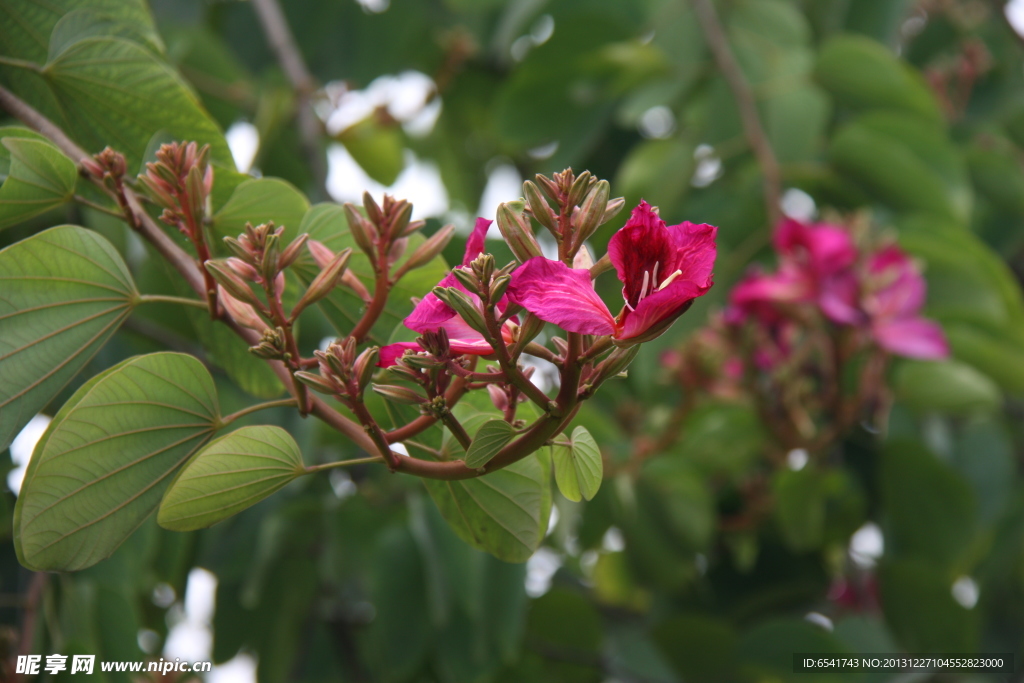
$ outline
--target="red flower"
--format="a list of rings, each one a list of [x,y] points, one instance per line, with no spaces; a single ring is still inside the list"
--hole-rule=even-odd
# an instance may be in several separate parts
[[[509,289],[510,299],[544,320],[571,332],[598,335],[610,335],[622,346],[647,341],[661,335],[690,306],[695,298],[705,294],[712,285],[712,271],[716,254],[715,239],[717,227],[687,223],[668,227],[647,203],[642,201],[624,227],[613,236],[609,244],[609,256],[623,285],[624,308],[615,318],[594,290],[588,270],[571,268],[560,262],[538,257],[529,260],[514,272]]]
[[[949,355],[949,347],[942,329],[937,323],[925,319],[918,314],[925,303],[926,283],[908,256],[895,246],[890,246],[872,256],[868,264],[868,287],[861,303],[868,317],[871,335],[880,347],[897,355],[923,359],[943,359]]]

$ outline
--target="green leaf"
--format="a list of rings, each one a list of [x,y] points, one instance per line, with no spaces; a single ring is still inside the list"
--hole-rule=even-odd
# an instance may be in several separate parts
[[[211,438],[219,421],[215,386],[210,374],[194,356],[166,352],[133,357],[95,377],[80,388],[57,414],[39,442],[28,467],[15,510],[15,546],[22,565],[37,570],[75,570],[88,567],[109,556],[156,508],[169,481],[179,466]]]
[[[405,166],[402,130],[394,124],[389,125],[379,121],[377,115],[371,114],[369,117],[348,127],[336,136],[337,140],[342,143],[359,166],[374,180],[386,186],[393,184]]]
[[[826,494],[823,477],[812,465],[797,471],[788,469],[780,470],[773,479],[773,492],[776,503],[775,514],[781,533],[787,545],[796,551],[804,551],[813,550],[821,545],[825,526]]]
[[[321,242],[336,253],[346,248],[354,249],[347,268],[360,279],[370,292],[374,292],[375,280],[373,270],[368,259],[352,238],[341,205],[323,203],[315,206],[307,213],[299,227],[299,234],[308,233],[310,238]],[[412,297],[421,297],[450,272],[443,256],[438,256],[423,267],[411,271],[393,286],[383,312],[371,333],[371,338],[378,343],[387,343],[392,332],[412,310]],[[359,319],[365,306],[363,301],[350,289],[342,285],[337,287],[317,304],[340,335],[348,334]],[[304,284],[308,285],[320,271],[307,252],[292,267]],[[397,269],[425,238],[418,233],[410,236],[405,254],[393,267]]]
[[[969,365],[955,360],[937,361],[914,361],[906,360],[901,363],[895,378],[895,395],[913,408],[923,411],[937,411],[954,414],[968,414],[994,411],[1001,405],[1002,399],[1000,391],[994,381]]]
[[[60,109],[58,120],[64,121],[69,134],[87,150],[98,150],[109,145],[126,155],[129,168],[137,168],[143,160],[148,143],[155,133],[162,130],[175,139],[211,144],[212,159],[233,169],[233,161],[223,134],[202,108],[195,96],[173,70],[144,47],[123,38],[86,38],[70,46],[42,68],[42,75]]]
[[[976,502],[969,484],[951,468],[916,441],[900,439],[886,445],[882,454],[881,483],[882,501],[888,516],[886,531],[886,556],[926,560],[937,569],[947,570],[951,583],[958,563],[966,554],[974,536],[976,513]]]
[[[0,126],[0,142],[5,138],[27,139],[48,142],[46,137],[30,129],[19,126]],[[0,143],[0,182],[6,179],[9,173],[11,162],[11,154],[5,146]]]
[[[603,463],[600,450],[587,429],[582,426],[578,426],[573,430],[570,442],[564,445],[556,441],[551,450],[557,486],[562,494],[571,501],[578,502],[583,498],[590,501],[600,488],[603,475]]]
[[[120,16],[95,8],[79,8],[68,12],[54,25],[50,38],[48,49],[48,61],[53,61],[65,50],[74,44],[87,38],[100,37],[117,37],[132,41],[148,48],[158,55],[165,50],[157,32],[153,29],[152,24],[140,24],[129,20],[124,15]]]
[[[272,221],[279,227],[286,226],[285,240],[290,240],[299,234],[298,230],[309,207],[308,201],[304,195],[288,182],[275,178],[249,179],[238,186],[228,201],[213,218],[215,228],[219,235],[235,237],[242,233],[247,222],[255,226]]]
[[[505,421],[499,419],[486,421],[476,432],[469,448],[466,453],[465,461],[466,467],[479,468],[486,464],[508,443],[515,437],[515,431],[512,425]]]
[[[928,563],[916,560],[884,561],[878,572],[882,607],[888,624],[905,651],[927,653],[973,652],[977,642],[979,610],[969,610],[956,602],[951,593],[952,580],[948,574]]]
[[[212,442],[196,455],[180,472],[168,488],[160,505],[157,520],[162,527],[176,531],[189,531],[209,526],[238,513],[269,496],[305,472],[299,447],[285,430],[271,426],[243,427]]]
[[[459,481],[423,480],[428,491],[446,520],[464,541],[507,562],[525,562],[539,546],[546,533],[551,504],[550,465],[543,453],[539,452],[507,467],[478,478]]]
[[[138,295],[129,271],[114,247],[101,235],[77,226],[57,226],[0,250],[0,448],[5,448],[25,424],[49,403],[90,360],[128,316]]]
[[[939,124],[944,120],[935,100],[921,75],[896,57],[881,44],[863,36],[839,35],[826,42],[819,54],[815,75],[819,83],[840,103],[859,109],[887,109],[911,113],[930,123]]]
[[[26,138],[6,137],[0,141],[10,155],[10,166],[8,175],[0,189],[0,230],[17,224],[59,206],[73,197],[77,178],[77,171],[75,164],[50,143]]]

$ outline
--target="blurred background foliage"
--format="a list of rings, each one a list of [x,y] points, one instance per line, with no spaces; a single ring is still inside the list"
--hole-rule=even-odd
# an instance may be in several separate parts
[[[61,60],[58,20],[72,8],[84,13],[62,30],[130,41],[145,84],[168,90],[179,73],[209,114],[197,122],[164,110],[120,129],[102,121],[117,82],[45,90],[34,73],[0,64],[0,81],[69,130],[92,152],[113,143],[137,166],[165,139],[187,136],[214,143],[216,230],[231,235],[247,220],[298,226],[312,201],[355,198],[368,186],[411,196],[435,230],[443,220],[467,228],[476,214],[517,196],[521,179],[571,166],[609,179],[631,207],[644,197],[672,224],[685,220],[720,225],[716,287],[665,336],[644,348],[625,381],[607,387],[579,417],[599,442],[611,473],[593,502],[575,505],[557,496],[546,543],[525,565],[508,565],[463,544],[443,521],[420,482],[373,466],[297,481],[280,494],[209,530],[179,535],[146,523],[113,557],[81,573],[36,578],[18,565],[9,540],[0,551],[2,643],[14,655],[24,626],[34,653],[97,653],[101,659],[210,658],[222,665],[211,681],[332,681],[719,681],[830,680],[792,672],[792,652],[1021,652],[1024,644],[1024,492],[1021,470],[1024,375],[1024,50],[1011,21],[1024,7],[977,0],[722,0],[714,4],[779,167],[784,211],[803,217],[854,215],[889,232],[926,265],[929,315],[942,322],[955,352],[947,363],[897,362],[890,373],[895,400],[885,434],[863,427],[818,453],[791,452],[779,465],[768,459],[765,431],[751,408],[701,399],[675,446],[631,467],[639,445],[665,428],[687,387],[668,385],[658,357],[703,324],[752,261],[771,259],[762,177],[731,88],[713,59],[691,5],[684,0],[308,0],[281,3],[312,78],[306,90],[284,73],[250,2],[154,0],[150,3],[0,1],[0,56],[36,61]],[[137,312],[77,382],[132,355],[168,347],[201,354],[199,339],[219,349],[221,365],[238,364],[206,325],[159,306]],[[0,247],[64,220],[99,230],[125,253],[144,291],[174,291],[169,275],[119,222],[68,204],[0,233]],[[356,455],[340,436],[282,409],[273,419],[294,434],[309,462]],[[273,376],[236,372],[216,375],[225,412],[276,391]],[[242,171],[280,179],[224,204],[240,180],[216,126],[225,131]],[[309,100],[327,127],[320,138],[304,134],[293,114]],[[11,447],[9,486],[15,491],[32,436]],[[302,331],[312,342],[331,333],[324,321]],[[621,218],[594,237],[598,254]],[[458,263],[462,244],[451,244],[447,260]],[[894,681],[894,673],[846,677]],[[965,674],[941,680],[1005,680]],[[0,173],[7,174],[11,159],[0,149]],[[0,498],[9,518],[15,493]]]

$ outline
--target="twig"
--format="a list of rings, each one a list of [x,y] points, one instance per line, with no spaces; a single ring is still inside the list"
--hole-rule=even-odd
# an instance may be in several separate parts
[[[321,200],[328,198],[326,187],[327,170],[325,157],[321,149],[322,126],[317,117],[312,105],[312,96],[317,88],[316,82],[309,71],[294,38],[278,0],[253,0],[252,4],[269,42],[285,74],[292,86],[296,97],[296,115],[299,132],[314,179],[316,199]]]
[[[740,114],[745,136],[761,168],[763,177],[764,197],[768,219],[773,226],[780,217],[781,175],[779,164],[758,116],[755,96],[732,51],[711,0],[691,0],[697,19],[717,65],[733,94]]]

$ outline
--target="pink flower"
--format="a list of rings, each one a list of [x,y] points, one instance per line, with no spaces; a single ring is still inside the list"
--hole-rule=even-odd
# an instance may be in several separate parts
[[[447,332],[451,349],[454,354],[488,355],[493,353],[493,349],[480,333],[472,328],[451,308],[430,292],[417,305],[412,312],[404,321],[405,326],[417,332],[432,332],[442,328]],[[484,251],[484,241],[492,221],[478,217],[473,231],[468,239],[462,264],[456,268],[465,268]],[[400,342],[382,347],[377,366],[386,367],[393,366],[406,350],[421,350],[418,342]],[[453,273],[449,273],[437,286],[458,288],[479,304],[480,298],[466,289]],[[498,305],[499,310],[504,310],[508,303],[504,297]]]
[[[856,306],[858,286],[853,266],[857,258],[857,250],[848,232],[839,227],[826,224],[807,225],[787,217],[777,225],[773,241],[780,260],[778,271],[772,275],[753,274],[745,278],[733,291],[729,301],[742,312],[751,312],[753,308],[766,303],[782,304],[815,302],[825,316],[834,322],[842,324],[858,324],[863,318]]]
[[[560,262],[540,257],[532,258],[515,271],[509,289],[510,299],[544,320],[571,332],[596,335],[610,335],[622,345],[647,341],[661,335],[690,306],[695,298],[705,294],[712,285],[712,272],[716,254],[715,239],[717,227],[687,223],[668,227],[647,203],[642,201],[634,210],[630,219],[610,240],[608,254],[623,285],[624,308],[615,318],[595,292],[588,269],[572,269]]]
[[[941,359],[949,356],[949,347],[942,329],[937,323],[925,319],[918,314],[925,303],[926,283],[909,257],[896,246],[892,245],[874,254],[868,262],[868,281],[862,304],[869,321],[870,332],[875,341],[881,348],[898,355],[922,359]]]

